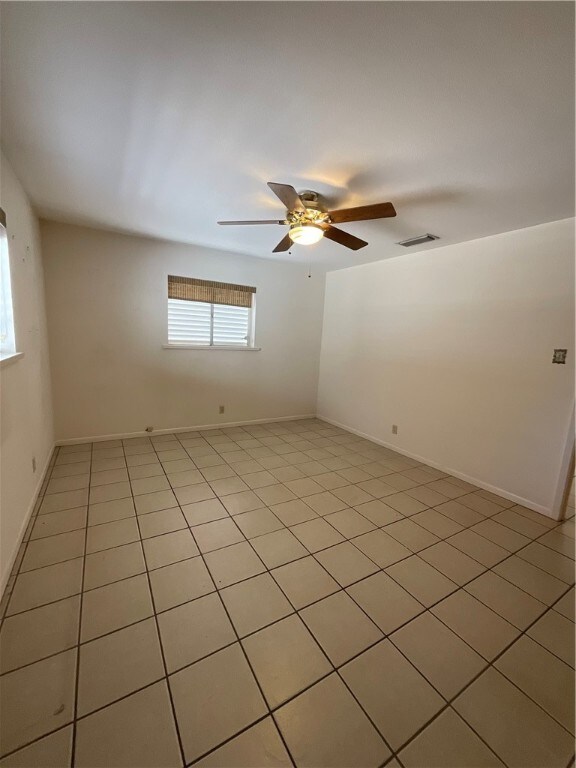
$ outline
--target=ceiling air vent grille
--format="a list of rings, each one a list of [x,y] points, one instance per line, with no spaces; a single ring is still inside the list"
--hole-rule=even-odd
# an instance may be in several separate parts
[[[440,239],[439,236],[427,233],[423,235],[411,238],[398,242],[397,244],[405,247],[409,247],[429,242]]]

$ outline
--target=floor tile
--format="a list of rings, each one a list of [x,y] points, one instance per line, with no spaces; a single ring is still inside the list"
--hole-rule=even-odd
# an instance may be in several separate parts
[[[170,485],[166,477],[162,476],[152,476],[146,478],[136,479],[132,480],[131,485],[134,496],[170,489]]]
[[[242,733],[194,764],[195,768],[256,768],[292,768],[292,762],[282,742],[272,718],[268,717]]]
[[[443,712],[398,755],[406,768],[460,768],[504,768],[504,764],[499,759],[481,740],[474,732],[450,707]]]
[[[284,529],[284,525],[279,520],[268,508],[262,508],[234,516],[234,521],[241,530],[246,538],[252,539],[256,536],[260,536],[277,530]]]
[[[0,671],[4,673],[75,646],[77,642],[80,608],[80,596],[75,596],[4,619],[0,635]]]
[[[537,622],[528,631],[528,635],[561,659],[567,664],[574,668],[574,626],[572,622],[555,611],[549,611]]]
[[[350,542],[345,542],[316,553],[316,558],[322,565],[335,579],[342,587],[346,587],[378,571],[378,567]]]
[[[386,526],[386,533],[391,536],[413,552],[417,552],[438,542],[439,538],[410,519],[403,519]]]
[[[487,567],[491,567],[509,556],[510,553],[505,549],[492,542],[480,535],[468,529],[462,531],[447,539],[448,543]]]
[[[264,507],[264,503],[252,490],[231,494],[222,497],[222,502],[226,508],[229,514],[233,515]]]
[[[146,575],[139,575],[121,581],[89,591],[84,594],[82,609],[81,630],[81,640],[84,642],[151,616],[153,612],[151,599]]]
[[[160,614],[158,618],[162,643],[169,673],[188,665],[235,641],[236,637],[232,626],[217,594],[209,594]]]
[[[346,538],[351,538],[373,530],[375,527],[372,522],[355,510],[346,508],[340,511],[327,515],[324,519],[337,530]]]
[[[545,766],[566,766],[573,750],[573,738],[559,725],[519,690],[494,669],[489,669],[464,692],[454,703],[454,708],[474,729],[505,763],[513,768],[541,768]]]
[[[523,559],[569,585],[574,584],[575,571],[574,560],[550,549],[537,542],[534,542],[518,552],[518,557]]]
[[[546,610],[546,606],[509,582],[492,572],[488,572],[467,585],[464,589],[471,594],[509,622],[520,629],[524,629]]]
[[[263,574],[224,589],[220,593],[227,610],[239,636],[243,637],[248,634],[256,631],[284,617],[293,612],[293,608],[275,582],[269,574]]]
[[[300,614],[308,627],[335,666],[339,666],[381,639],[383,635],[376,626],[345,592],[338,592],[302,610]]]
[[[187,522],[179,508],[175,508],[163,510],[139,516],[138,521],[139,528],[142,539],[145,539],[179,530],[184,530],[188,528]]]
[[[433,509],[428,509],[413,516],[413,521],[430,532],[442,539],[455,534],[462,530],[462,526],[450,518]]]
[[[205,560],[217,587],[221,588],[261,573],[266,569],[248,542],[244,542],[205,554]]]
[[[76,745],[76,768],[94,768],[101,765],[110,768],[171,768],[181,765],[180,751],[166,682],[162,681],[153,685],[83,719],[78,722]]]
[[[245,638],[242,642],[253,670],[262,688],[269,705],[275,707],[298,693],[331,671],[331,666],[298,615],[292,615]]]
[[[210,485],[206,483],[197,483],[190,485],[181,487],[177,487],[173,490],[176,497],[178,502],[181,506],[191,505],[211,499],[215,499],[215,495]]]
[[[215,494],[220,497],[233,493],[237,493],[242,491],[249,490],[249,486],[238,476],[232,476],[224,478],[215,479],[210,482],[210,485]]]
[[[574,671],[559,659],[524,634],[495,664],[496,668],[566,728],[569,732],[574,733]]]
[[[201,552],[205,553],[244,541],[245,538],[241,531],[232,518],[228,517],[227,518],[203,524],[192,528],[192,533]]]
[[[171,676],[170,683],[187,763],[195,760],[265,715],[267,711],[265,703],[239,644],[235,644]]]
[[[567,585],[539,568],[517,556],[513,556],[493,567],[494,572],[503,577],[539,600],[549,605],[557,599],[566,591]]]
[[[308,555],[308,551],[289,530],[285,529],[260,536],[252,540],[252,545],[267,568],[271,569]]]
[[[7,615],[13,614],[43,605],[81,592],[83,563],[81,558],[73,560],[26,573],[18,574],[7,611]]]
[[[295,608],[299,609],[333,593],[339,590],[339,585],[322,567],[313,557],[307,557],[274,569],[272,575]]]
[[[204,483],[205,479],[201,472],[198,470],[190,469],[185,471],[172,473],[167,470],[167,478],[170,485],[173,489],[196,484]]]
[[[209,573],[201,557],[195,557],[154,570],[150,574],[150,583],[156,612],[161,612],[214,591],[214,585]]]
[[[86,549],[86,554],[92,554],[96,552],[114,547],[140,541],[139,527],[134,516],[126,519],[90,527],[87,532]]]
[[[432,613],[451,629],[487,660],[491,661],[508,645],[519,636],[519,630],[465,591],[459,590],[432,608]]]
[[[446,542],[442,541],[420,552],[420,557],[457,584],[462,585],[470,581],[478,576],[487,569],[478,563],[467,555],[461,552]]]
[[[405,558],[409,557],[412,553],[395,539],[382,530],[375,530],[354,539],[354,543],[360,550],[380,567],[384,568]]]
[[[138,496],[134,499],[137,514],[140,515],[176,507],[178,503],[172,490],[164,490]],[[188,486],[193,488],[198,486]]]
[[[314,481],[320,485],[326,490],[331,490],[349,485],[348,481],[335,472],[327,472],[327,473],[318,475],[314,477]],[[369,493],[371,492],[367,489],[362,489],[365,490]],[[285,483],[285,480],[281,481]],[[373,482],[372,480],[367,482]]]
[[[78,693],[78,714],[81,716],[100,708],[137,690],[163,677],[164,670],[155,619],[151,618],[82,645],[80,649]]]
[[[2,716],[0,727],[0,755],[9,752],[71,721],[74,713],[74,701],[76,654],[75,648],[56,655],[4,675],[0,689],[0,697]]]
[[[403,515],[411,516],[426,510],[427,505],[416,499],[404,492],[400,492],[386,497],[386,504]],[[386,478],[388,483],[390,478]]]
[[[279,709],[274,716],[297,765],[319,768],[354,766],[368,768],[376,768],[390,756],[390,751],[341,680],[333,674]]]
[[[79,475],[90,473],[90,461],[83,460],[81,463],[77,463],[55,466],[51,474],[51,479]],[[91,468],[93,472],[97,471],[93,468]]]
[[[82,489],[55,493],[45,496],[39,510],[39,515],[85,506],[88,502],[88,488]]]
[[[377,499],[381,499],[397,493],[397,489],[387,484],[384,479],[382,480],[375,478],[359,483],[358,487]]]
[[[21,567],[21,573],[51,565],[83,556],[85,543],[85,530],[80,530],[56,535],[43,539],[39,539],[28,543]]]
[[[323,491],[323,492],[310,495],[304,497],[305,503],[313,509],[317,514],[322,516],[345,509],[347,508],[347,504],[337,497],[328,491]]]
[[[164,476],[165,472],[161,464],[157,462],[142,464],[135,466],[128,465],[128,473],[131,480],[157,476]]]
[[[229,517],[229,514],[219,499],[214,498],[206,500],[200,501],[182,507],[182,511],[189,525],[194,526],[213,521]]]
[[[380,572],[351,586],[346,590],[351,596],[380,628],[386,634],[390,633],[416,616],[424,610],[423,606],[384,572]]]
[[[353,507],[372,501],[373,497],[368,493],[357,486],[353,485],[348,485],[343,487],[334,489],[332,491],[333,495],[337,496],[341,500],[349,507]]]
[[[480,535],[504,548],[510,552],[516,552],[517,550],[530,543],[530,539],[490,519],[488,519],[470,528],[470,530]]]
[[[455,522],[462,526],[467,527],[477,524],[485,519],[482,514],[460,503],[459,501],[451,500],[439,505],[435,507],[436,511],[451,519]]]
[[[553,609],[561,614],[573,622],[575,621],[575,593],[573,587],[569,592],[564,595],[559,601],[554,604]]]
[[[424,504],[428,507],[435,507],[444,503],[448,502],[448,497],[432,489],[428,485],[423,485],[407,490],[406,494],[416,499]]]
[[[271,506],[273,512],[281,521],[285,526],[292,526],[307,521],[315,519],[318,517],[314,511],[301,500],[294,500]]]
[[[388,574],[427,608],[457,589],[457,585],[416,555],[397,563],[386,569]]]
[[[292,532],[310,552],[315,552],[343,541],[345,540],[337,531],[324,520],[320,518],[315,519],[290,527]]]
[[[0,764],[2,768],[38,768],[70,768],[72,756],[72,744],[73,726],[69,725],[41,739],[1,760]]]
[[[267,505],[269,506],[296,499],[296,496],[287,487],[280,483],[276,483],[275,478],[271,478],[275,481],[275,484],[268,485],[267,487],[262,487],[255,490],[256,495]]]
[[[143,573],[146,569],[140,541],[133,543],[94,553],[87,556],[85,561],[84,590],[90,590],[123,579]]]
[[[87,513],[86,507],[81,507],[76,509],[66,510],[38,516],[32,530],[30,538],[32,540],[38,539],[85,528],[86,527]]]
[[[367,651],[342,668],[341,675],[346,683],[386,740],[395,750],[399,748],[441,709],[445,703],[442,698],[425,679],[400,653],[389,641],[385,640]]]
[[[123,499],[100,503],[89,506],[88,519],[88,525],[91,526],[107,523],[135,516],[135,509],[132,497]]]
[[[431,614],[426,612],[392,634],[391,640],[440,693],[448,699],[452,698],[486,666],[486,662],[461,639]]]
[[[131,486],[128,481],[124,481],[91,487],[90,492],[89,503],[94,504],[129,497],[131,496]]]
[[[146,561],[149,570],[153,570],[157,568],[194,557],[200,553],[190,530],[180,530],[144,540],[143,544]]]

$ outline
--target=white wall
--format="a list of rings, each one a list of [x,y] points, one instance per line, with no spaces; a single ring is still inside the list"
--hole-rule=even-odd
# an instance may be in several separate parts
[[[456,245],[404,255],[394,259],[329,273],[327,279],[319,388],[318,414],[449,470],[505,492],[539,511],[551,512],[572,412],[574,389],[574,220],[564,220]],[[551,364],[553,348],[569,348],[567,366]],[[391,424],[399,425],[398,436],[391,435]]]
[[[68,225],[42,221],[41,228],[45,265],[54,399],[56,439],[65,439],[137,432],[149,425],[162,429],[310,414],[315,413],[325,274],[318,272],[309,279],[303,266]],[[257,286],[256,343],[261,352],[162,349],[167,333],[167,277],[168,273]],[[225,415],[219,416],[218,405],[225,405]]]
[[[6,211],[15,320],[17,350],[25,356],[0,367],[1,398],[0,447],[0,595],[5,585],[39,487],[53,444],[52,410],[43,275],[37,220],[22,188],[3,155],[0,159],[1,167],[0,206]],[[36,472],[32,468],[32,457],[36,459]]]

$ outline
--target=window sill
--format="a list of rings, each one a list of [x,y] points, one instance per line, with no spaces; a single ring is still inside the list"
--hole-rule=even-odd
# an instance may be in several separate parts
[[[214,351],[229,351],[252,352],[261,351],[260,347],[225,346],[192,345],[177,344],[166,344],[162,345],[162,349],[179,350],[191,350]]]
[[[24,357],[24,353],[20,352],[15,352],[13,353],[4,353],[0,354],[0,368],[7,366],[20,359]]]

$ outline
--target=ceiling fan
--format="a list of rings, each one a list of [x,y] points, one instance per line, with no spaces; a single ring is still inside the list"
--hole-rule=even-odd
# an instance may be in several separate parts
[[[330,211],[323,210],[318,193],[306,190],[299,195],[291,185],[268,182],[268,186],[284,204],[287,210],[285,219],[277,220],[218,221],[219,225],[257,225],[268,224],[289,225],[289,231],[273,250],[274,253],[288,251],[294,243],[305,245],[317,243],[323,236],[353,250],[358,250],[366,246],[367,242],[333,226],[334,223],[339,223],[392,217],[397,216],[393,204],[389,202]]]

